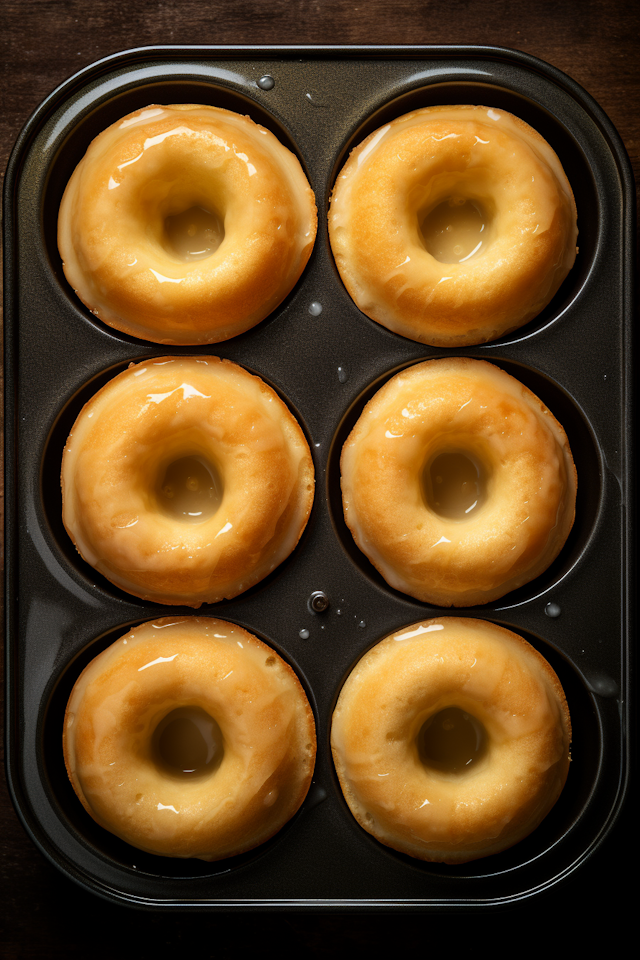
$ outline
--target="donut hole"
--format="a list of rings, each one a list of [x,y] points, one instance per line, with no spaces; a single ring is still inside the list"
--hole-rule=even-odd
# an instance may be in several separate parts
[[[219,469],[205,457],[198,455],[181,457],[163,465],[159,472],[156,488],[156,495],[161,511],[171,518],[190,523],[203,523],[216,513],[221,503],[223,494],[223,484]]]
[[[491,219],[487,204],[458,192],[441,201],[418,213],[419,234],[425,249],[433,258],[442,263],[463,263],[483,253],[489,244]]]
[[[451,449],[446,451],[441,450],[429,457],[422,471],[421,482],[425,504],[431,511],[444,518],[458,520],[462,520],[473,515],[475,516],[486,500],[489,471],[483,462],[479,457],[467,450]]]
[[[183,262],[206,259],[216,252],[224,239],[225,233],[223,220],[217,213],[203,205],[193,205],[178,212],[164,215],[162,246],[169,255],[176,257]]]
[[[170,166],[160,171],[157,177],[144,184],[135,202],[138,208],[131,212],[147,224],[147,235],[152,244],[157,246],[163,254],[180,263],[207,259],[215,254],[225,238],[225,220],[227,204],[212,176],[210,183],[202,183],[203,175],[201,170],[194,166],[186,166],[185,170],[177,170]],[[189,181],[195,181],[194,186],[190,185]]]
[[[459,774],[477,765],[487,752],[487,736],[484,726],[471,714],[457,706],[449,706],[427,718],[421,725],[415,741],[420,761],[426,768],[440,772]]]
[[[152,759],[160,771],[173,777],[192,779],[211,775],[219,767],[224,753],[223,738],[219,723],[203,709],[197,706],[182,706],[174,709],[164,716],[156,726],[151,739],[151,749]]]

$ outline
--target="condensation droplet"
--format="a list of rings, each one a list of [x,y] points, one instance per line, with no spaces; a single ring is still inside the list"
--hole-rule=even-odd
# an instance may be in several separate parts
[[[587,678],[587,683],[590,689],[595,693],[604,697],[617,697],[619,693],[619,688],[617,683],[609,676],[602,674],[593,674]]]
[[[322,312],[323,307],[321,303],[317,301],[313,301],[308,308],[308,312],[311,316],[315,317],[319,316]]]
[[[308,629],[304,628],[299,631],[299,635],[301,639],[308,639],[310,635],[310,633]]]
[[[312,783],[304,802],[305,809],[310,809],[322,802],[326,799],[328,795],[325,789],[318,785],[319,784]]]
[[[337,370],[338,374],[338,378],[340,383],[344,383],[348,380],[349,374],[345,366],[338,366]]]
[[[545,606],[544,611],[547,616],[551,618],[558,618],[561,614],[561,608],[556,602],[550,602]]]
[[[359,621],[359,622],[358,626],[362,628],[366,627],[366,622],[363,620]]]
[[[275,85],[275,81],[273,77],[269,75],[265,75],[258,80],[257,83],[260,88],[264,90],[271,90]]]
[[[320,101],[316,94],[314,94],[307,92],[305,96],[309,103],[316,107],[324,107],[327,105]]]

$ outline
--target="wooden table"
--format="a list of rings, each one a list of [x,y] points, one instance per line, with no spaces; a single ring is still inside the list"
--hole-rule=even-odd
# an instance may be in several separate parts
[[[474,0],[321,0],[312,3],[301,0],[210,0],[122,3],[118,0],[4,0],[1,9],[3,111],[0,120],[0,169],[4,172],[11,147],[31,111],[58,84],[81,67],[118,50],[140,45],[209,43],[222,44],[481,44],[513,47],[546,60],[582,84],[611,117],[627,147],[637,180],[640,169],[640,6],[630,0],[546,0],[478,2]],[[317,916],[272,914],[247,917],[143,914],[107,904],[75,887],[42,857],[21,828],[3,782],[0,794],[0,871],[5,928],[0,953],[7,958],[128,956],[128,942],[144,955],[180,947],[205,936],[205,955],[229,956],[240,931],[255,923],[262,944],[272,942],[287,952],[301,949],[314,956],[324,956],[338,941],[349,947],[380,946],[401,939],[403,948],[428,946],[435,930],[464,933],[464,920],[443,917]],[[628,811],[583,870],[533,903],[504,913],[468,917],[470,932],[479,933],[489,923],[502,925],[537,916],[547,925],[552,916],[563,917],[572,924],[617,933],[628,909],[621,872],[626,861],[631,815]]]

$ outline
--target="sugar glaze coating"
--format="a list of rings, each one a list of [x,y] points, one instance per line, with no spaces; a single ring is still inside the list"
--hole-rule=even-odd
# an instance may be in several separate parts
[[[383,844],[422,860],[449,863],[462,863],[503,851],[531,833],[550,811],[561,792],[568,774],[571,725],[565,696],[555,672],[541,654],[519,636],[490,622],[448,616],[404,627],[375,645],[356,665],[342,688],[333,716],[331,738],[334,761],[345,798],[357,822]],[[427,721],[448,707],[457,707],[473,716],[486,731],[487,746],[481,757],[467,769],[455,773],[431,767],[420,760],[418,742],[421,729]]]
[[[291,553],[300,538],[312,507],[314,484],[313,462],[304,434],[288,408],[268,385],[232,362],[214,357],[163,357],[133,365],[105,385],[83,408],[69,435],[62,460],[63,523],[82,557],[118,587],[148,601],[195,606],[232,598],[264,578]],[[168,468],[186,458],[200,459],[221,477],[222,495],[217,509],[193,524],[167,510],[160,486]]]
[[[527,583],[545,571],[563,547],[574,521],[577,478],[565,430],[538,398],[521,383],[491,363],[467,358],[449,358],[422,362],[406,369],[388,381],[366,406],[344,446],[341,458],[344,516],[357,544],[391,586],[424,602],[447,606],[463,606],[490,602]],[[426,467],[440,451],[461,451],[484,465],[486,498],[480,506],[456,520],[439,514],[426,498],[422,480]]]
[[[181,104],[165,106],[151,105],[118,121],[95,138],[69,181],[61,203],[58,225],[58,244],[66,278],[84,304],[105,323],[135,337],[166,344],[199,344],[219,342],[244,332],[268,316],[292,289],[308,261],[315,238],[317,218],[314,196],[297,158],[268,130],[244,116],[206,105]],[[172,247],[167,231],[172,219],[189,211],[208,211],[216,220],[223,240],[205,259],[185,259]]]
[[[316,743],[314,719],[308,700],[293,670],[267,645],[236,625],[216,619],[193,617],[170,617],[139,625],[91,661],[78,679],[69,699],[64,722],[63,747],[68,776],[84,808],[101,826],[138,848],[161,856],[218,860],[253,849],[277,833],[299,808],[309,788],[314,766]],[[185,706],[202,709],[218,723],[222,736],[223,757],[213,772],[191,778],[173,775],[158,765],[153,749],[153,732],[172,711]]]
[[[335,182],[329,216],[330,243],[341,278],[357,306],[370,318],[407,338],[438,346],[460,346],[490,341],[527,323],[549,303],[575,261],[577,233],[576,208],[571,188],[556,153],[534,129],[509,113],[482,106],[429,106],[401,117],[375,131],[353,150]],[[449,198],[454,203],[468,201],[482,209],[487,224],[480,251],[457,262],[440,262],[426,249],[421,230],[423,218]]]

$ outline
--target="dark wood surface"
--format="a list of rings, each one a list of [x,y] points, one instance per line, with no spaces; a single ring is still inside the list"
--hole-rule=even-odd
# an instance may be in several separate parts
[[[600,103],[620,132],[632,161],[637,182],[640,178],[640,5],[632,0],[486,0],[367,0],[208,0],[172,0],[145,2],[114,0],[0,0],[0,31],[3,108],[0,117],[0,171],[4,172],[11,147],[33,108],[66,77],[92,61],[126,48],[150,44],[351,44],[482,44],[512,47],[546,60],[578,81]],[[248,931],[254,927],[263,950],[270,942],[286,955],[294,951],[322,957],[337,946],[382,949],[388,943],[424,949],[447,930],[457,938],[474,935],[490,925],[495,929],[537,917],[541,927],[557,916],[569,922],[574,933],[580,928],[617,934],[631,908],[622,871],[630,852],[631,813],[625,814],[600,850],[580,872],[531,904],[507,912],[458,917],[307,916],[293,913],[235,916],[144,914],[107,904],[75,887],[41,856],[20,826],[3,782],[0,791],[0,910],[4,915],[0,955],[7,958],[108,957],[154,954],[196,947],[202,956],[225,957],[249,952]]]

